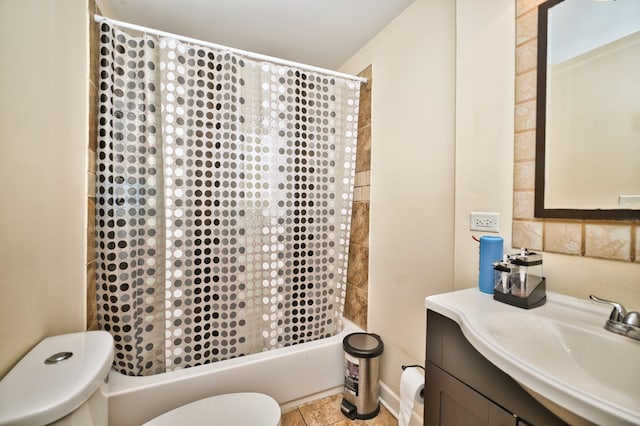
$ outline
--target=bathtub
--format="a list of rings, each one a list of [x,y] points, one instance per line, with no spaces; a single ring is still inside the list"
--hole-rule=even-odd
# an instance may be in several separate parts
[[[109,426],[122,426],[139,425],[169,410],[196,400],[224,393],[253,391],[271,395],[284,409],[315,399],[341,392],[344,380],[343,375],[344,354],[341,341],[347,334],[363,331],[350,321],[344,320],[344,330],[339,334],[332,337],[275,350],[147,377],[131,377],[112,370],[108,377]]]

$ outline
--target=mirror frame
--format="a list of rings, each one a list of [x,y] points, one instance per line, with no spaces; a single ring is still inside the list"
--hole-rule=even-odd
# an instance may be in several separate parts
[[[548,18],[549,9],[565,0],[548,0],[538,6],[538,34],[537,67],[537,94],[536,117],[535,181],[534,212],[536,218],[581,219],[608,220],[640,220],[640,210],[626,209],[571,209],[557,208],[553,209],[545,208],[544,198],[545,187],[546,107],[547,64]]]

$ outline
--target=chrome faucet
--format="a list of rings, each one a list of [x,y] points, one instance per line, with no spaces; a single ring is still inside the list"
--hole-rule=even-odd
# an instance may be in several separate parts
[[[597,302],[612,305],[613,309],[607,321],[604,326],[605,329],[614,333],[629,337],[636,340],[640,340],[640,313],[633,311],[629,312],[619,303],[599,298],[594,295],[589,295],[590,299]]]

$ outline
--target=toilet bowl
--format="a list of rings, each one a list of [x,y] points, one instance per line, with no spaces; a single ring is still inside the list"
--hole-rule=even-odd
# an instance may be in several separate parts
[[[106,331],[88,331],[45,338],[26,354],[0,381],[0,426],[41,425],[72,426],[108,426],[108,388],[107,379],[114,358],[113,337]],[[239,425],[276,426],[280,424],[281,411],[277,402],[269,396],[258,393],[230,393],[206,398],[178,407],[147,422],[145,426],[160,426]]]
[[[277,402],[272,398],[264,394],[256,393],[231,393],[205,398],[179,407],[161,415],[147,422],[142,426],[166,426],[187,425],[192,426],[225,425],[239,425],[280,426],[281,411]]]

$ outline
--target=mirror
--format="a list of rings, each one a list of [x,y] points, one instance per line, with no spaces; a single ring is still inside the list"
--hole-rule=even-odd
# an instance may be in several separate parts
[[[640,0],[550,0],[540,5],[538,11],[538,50],[536,148],[535,216],[543,218],[624,220],[640,219]]]

